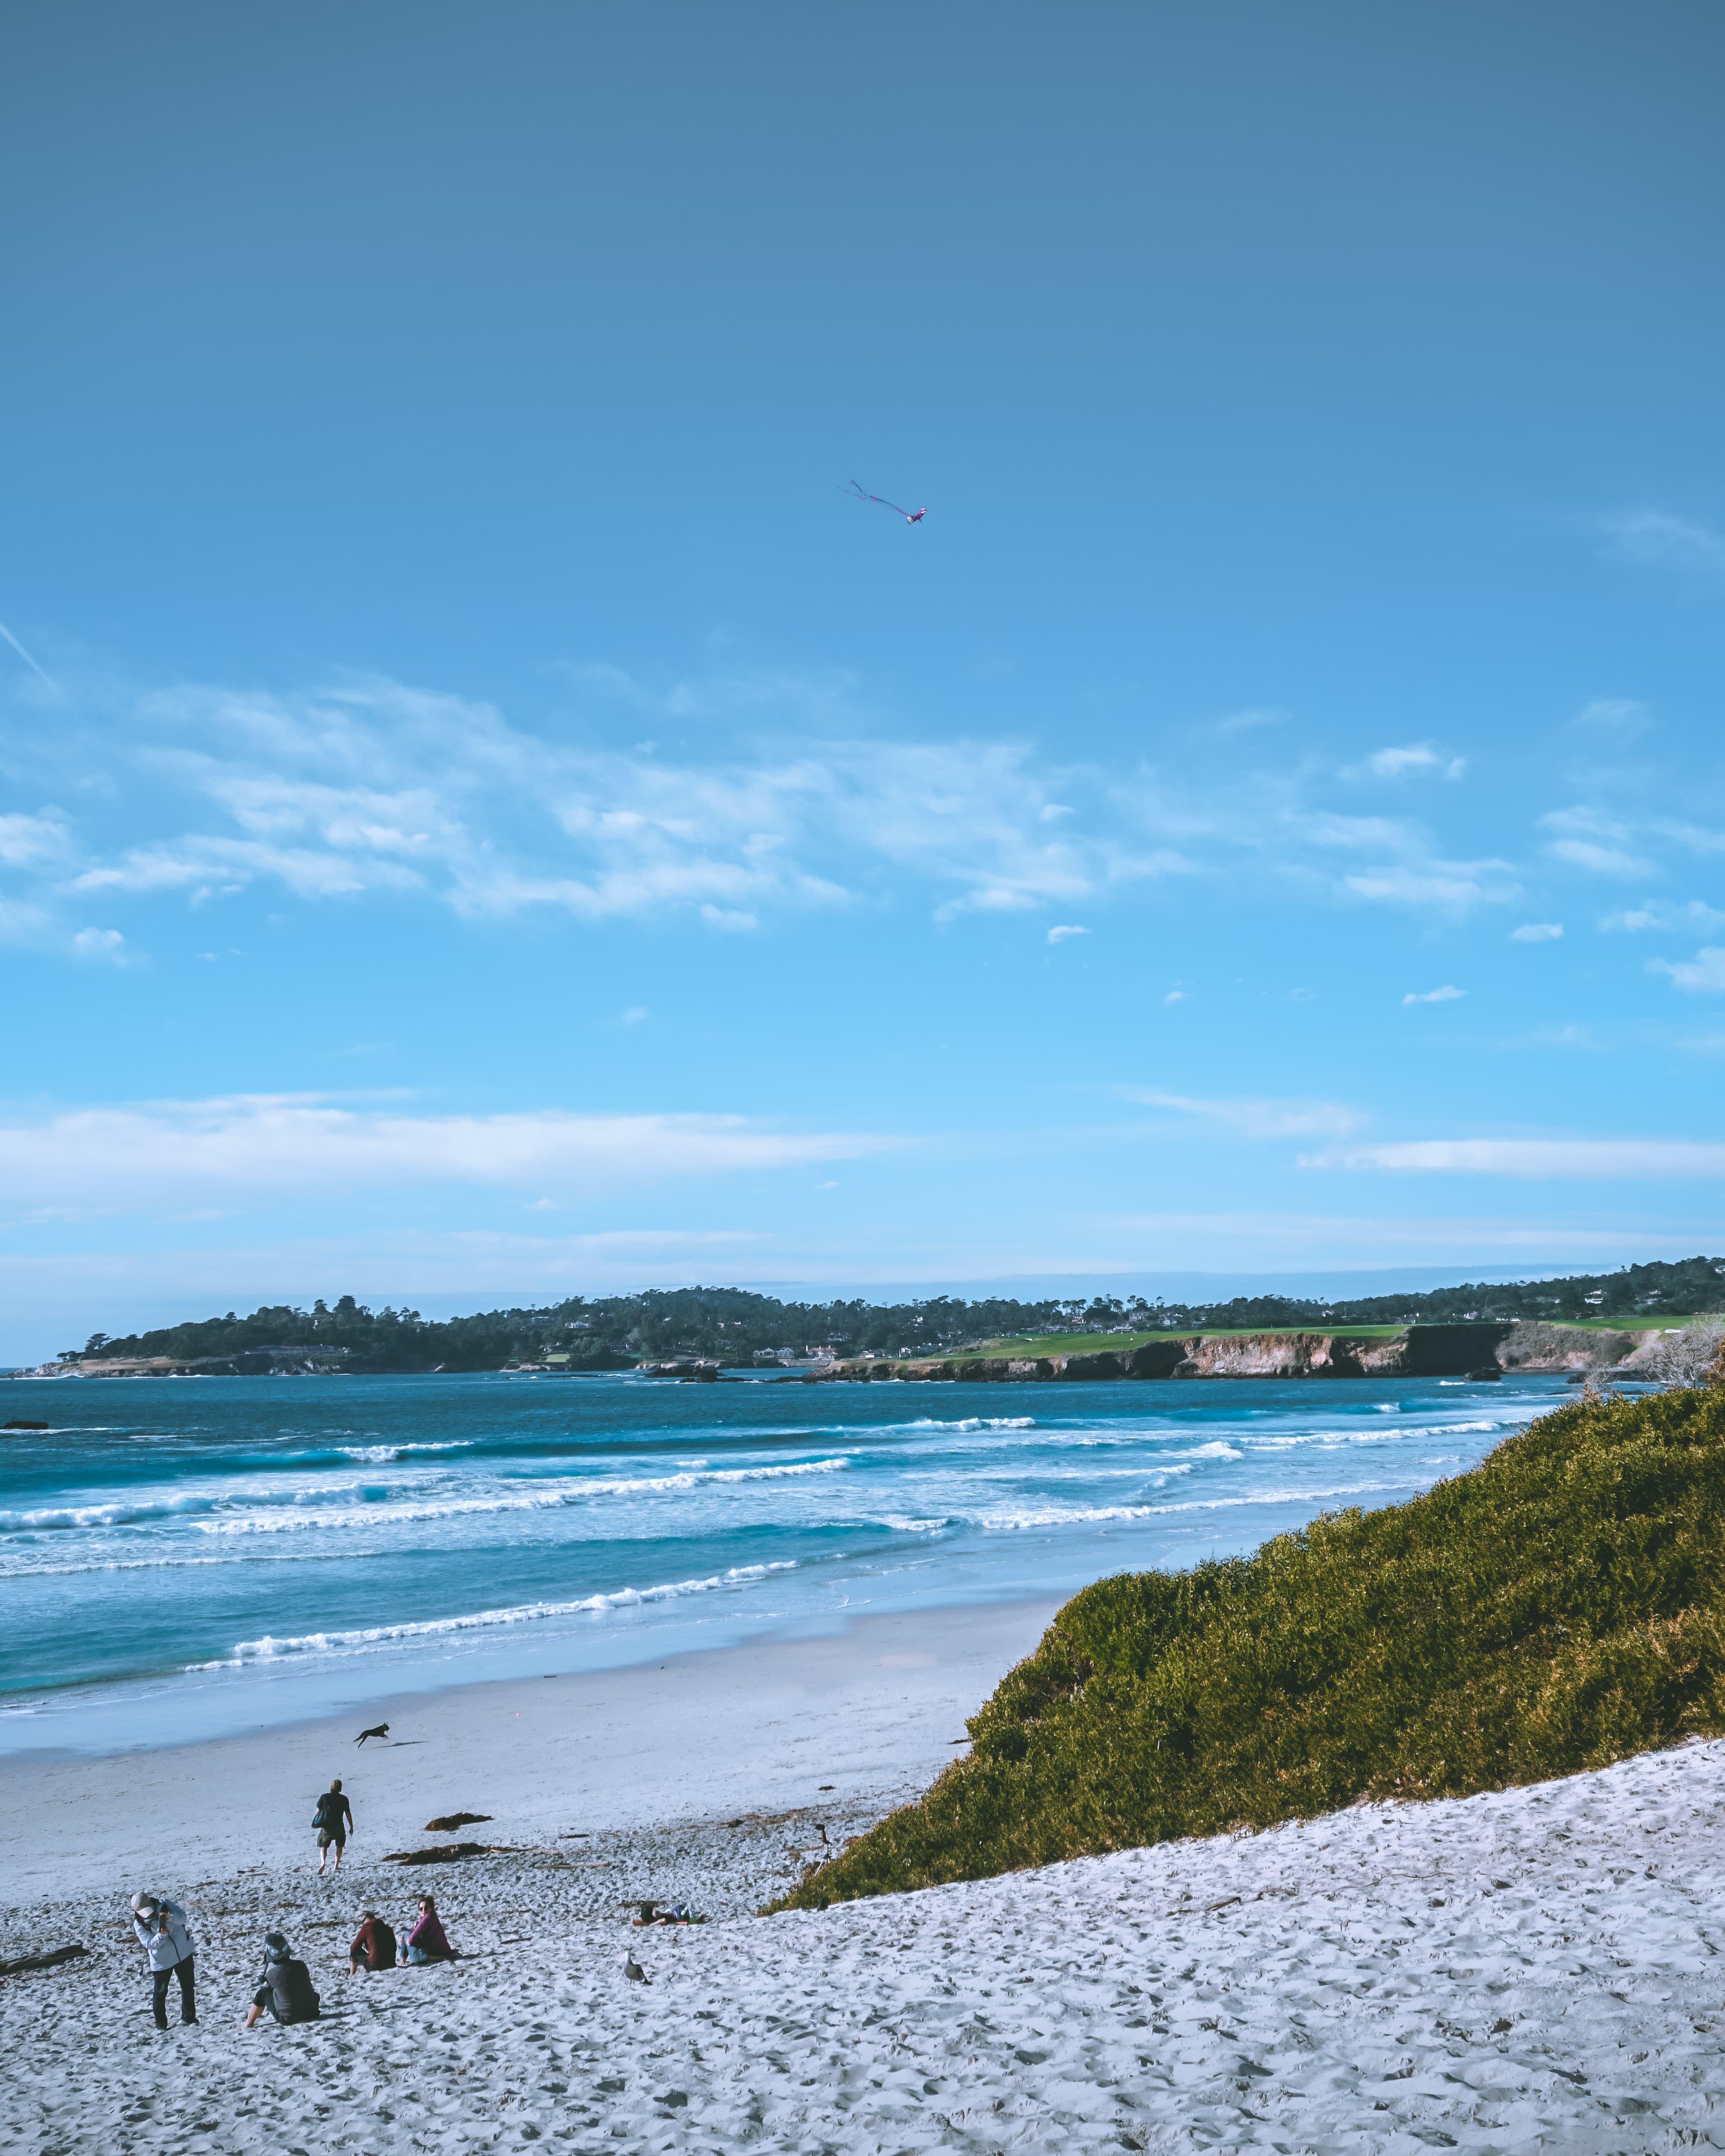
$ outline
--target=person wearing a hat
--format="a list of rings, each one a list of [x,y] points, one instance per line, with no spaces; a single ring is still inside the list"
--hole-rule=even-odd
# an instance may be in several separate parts
[[[260,1985],[249,2009],[244,2025],[247,2030],[255,2025],[266,2007],[278,2024],[288,2024],[321,2018],[321,2003],[305,1963],[295,1957],[285,1936],[276,1930],[265,1933],[265,1956]]]
[[[166,2005],[170,1979],[177,1979],[180,1991],[182,2020],[186,2025],[196,2025],[194,1943],[184,1911],[164,1896],[140,1892],[131,1898],[134,1931],[152,1975],[152,2010],[157,2027],[165,2030],[167,2026]]]

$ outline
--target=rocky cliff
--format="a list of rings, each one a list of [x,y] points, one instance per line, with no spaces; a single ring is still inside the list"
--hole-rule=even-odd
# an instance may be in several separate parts
[[[1217,1335],[1169,1335],[1135,1347],[1068,1352],[1047,1357],[949,1357],[898,1362],[862,1358],[842,1362],[799,1380],[807,1383],[893,1381],[1014,1383],[1133,1378],[1281,1378],[1461,1375],[1483,1366],[1495,1367],[1495,1350],[1513,1328],[1502,1322],[1413,1326],[1387,1338],[1312,1332]]]

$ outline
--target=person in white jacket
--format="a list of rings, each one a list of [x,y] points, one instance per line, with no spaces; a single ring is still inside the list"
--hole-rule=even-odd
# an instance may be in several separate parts
[[[134,1930],[152,1975],[152,2008],[157,2027],[167,2029],[166,2005],[170,1979],[177,1977],[180,1990],[182,2020],[185,2025],[196,2025],[194,1943],[184,1911],[165,1897],[140,1892],[131,1898]]]

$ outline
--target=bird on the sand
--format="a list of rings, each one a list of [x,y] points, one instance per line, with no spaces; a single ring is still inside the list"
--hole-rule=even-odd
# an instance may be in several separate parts
[[[386,1722],[361,1732],[354,1740],[357,1745],[362,1745],[369,1738],[388,1738],[390,1726]]]
[[[631,1952],[626,1952],[624,1965],[624,1972],[627,1979],[634,1981],[651,1982],[644,1969],[635,1958]]]

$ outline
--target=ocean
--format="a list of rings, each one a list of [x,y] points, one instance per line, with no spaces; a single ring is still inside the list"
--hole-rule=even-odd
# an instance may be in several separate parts
[[[1465,1468],[1564,1396],[1561,1379],[807,1386],[747,1376],[716,1386],[623,1375],[11,1381],[0,1387],[0,1417],[40,1418],[51,1430],[0,1437],[0,1750],[103,1753],[228,1733],[331,1712],[395,1693],[475,1680],[627,1664],[772,1631],[820,1630],[857,1614],[1067,1594],[1100,1576],[1245,1551],[1326,1511],[1395,1503]]]

